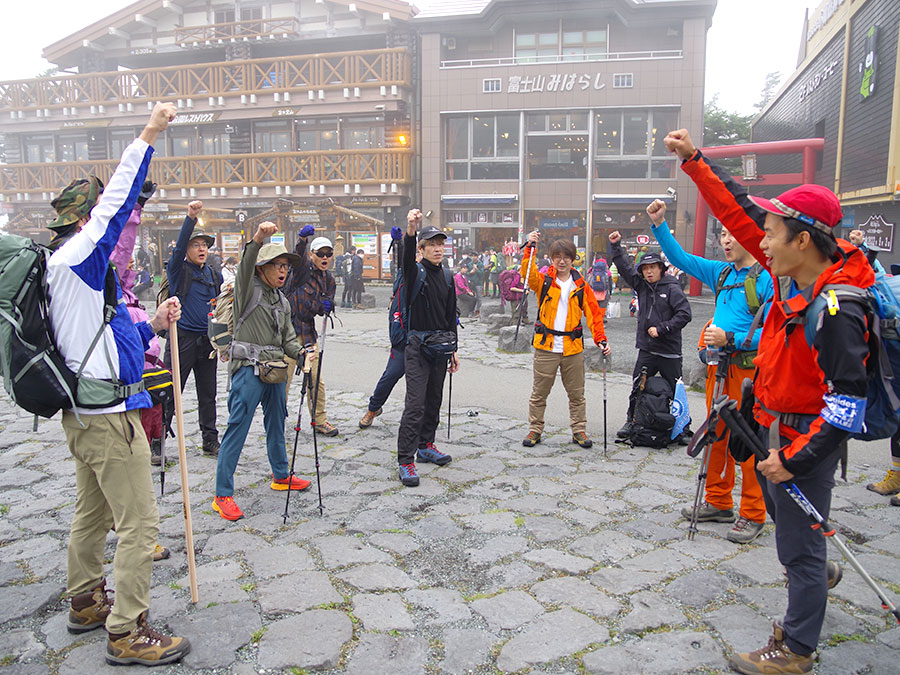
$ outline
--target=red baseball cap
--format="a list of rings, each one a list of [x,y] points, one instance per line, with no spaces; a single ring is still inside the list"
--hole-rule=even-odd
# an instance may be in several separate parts
[[[768,199],[756,196],[749,197],[754,204],[768,212],[787,218],[793,218],[833,236],[833,228],[838,226],[842,218],[842,210],[837,196],[828,188],[814,184],[805,184],[791,189],[772,199]]]

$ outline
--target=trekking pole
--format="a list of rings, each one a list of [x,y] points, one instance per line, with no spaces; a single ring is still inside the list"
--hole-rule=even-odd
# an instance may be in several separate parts
[[[712,445],[720,439],[716,434],[716,428],[718,424],[718,414],[714,405],[721,397],[728,368],[728,359],[723,356],[717,366],[715,383],[711,406],[707,418],[701,426],[688,448],[688,455],[695,458],[699,451],[699,447],[702,443],[703,451],[695,495],[688,530],[688,540],[692,541],[698,531],[697,526],[700,504],[704,494],[708,476],[708,471]]]
[[[183,417],[180,380],[173,381],[173,394],[177,427],[177,434],[182,490],[183,510],[189,573],[191,600],[195,605],[199,601],[196,567],[191,520],[191,515]],[[177,321],[172,321],[169,330],[169,343],[173,373],[180,373],[180,366]]]
[[[515,349],[517,344],[517,340],[526,304],[529,285],[530,271],[533,260],[535,249],[535,244],[531,242],[527,242],[519,248],[529,248],[531,253],[527,267],[522,293],[522,298],[520,299],[519,316],[517,321],[513,347]]]
[[[607,458],[608,449],[607,436],[607,360],[608,358],[606,354],[602,354],[603,362],[603,447],[604,459]],[[605,349],[607,345],[606,341],[601,342],[601,348]]]
[[[448,403],[448,407],[447,438],[449,442],[451,435],[450,431],[451,429],[451,412],[452,390],[453,373],[451,371],[449,374],[449,382]],[[451,361],[452,363],[452,356]]]
[[[821,515],[793,481],[779,483],[795,503],[812,521],[811,528],[819,531],[836,546],[843,556],[863,579],[879,598],[882,608],[890,611],[899,624],[900,622],[900,610],[897,609],[877,583],[866,571],[840,537],[833,526]],[[719,409],[719,415],[730,431],[750,448],[760,461],[767,460],[769,453],[762,440],[754,432],[747,421],[737,411],[737,402],[722,396],[715,406]]]
[[[289,487],[292,483],[292,479],[294,475],[294,469],[298,443],[301,427],[302,411],[308,383],[308,374],[304,369],[306,354],[308,346],[304,345],[304,350],[298,362],[295,375],[302,375],[301,395],[298,412],[297,421],[295,427],[295,436],[288,480]],[[286,499],[285,510],[283,516],[283,524],[285,524],[288,518],[290,497],[292,490],[288,488]]]
[[[319,454],[318,456],[317,442],[316,419],[318,400],[318,395],[320,388],[321,375],[327,324],[329,314],[324,314],[322,325],[321,345],[318,352],[318,358],[316,377],[313,400],[313,413],[311,423],[313,442],[317,484],[318,495],[320,515],[324,515],[324,507],[322,499]]]
[[[164,495],[166,470],[165,447],[165,441],[167,434],[166,429],[164,425],[162,436],[160,440],[160,497]]]

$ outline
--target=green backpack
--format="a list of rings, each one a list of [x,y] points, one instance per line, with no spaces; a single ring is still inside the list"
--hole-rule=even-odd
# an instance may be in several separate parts
[[[14,235],[1,235],[0,240],[0,372],[6,389],[17,405],[36,415],[51,417],[61,409],[71,409],[77,406],[88,408],[102,408],[116,405],[145,388],[143,382],[126,385],[115,379],[103,380],[86,377],[69,369],[57,346],[49,315],[49,293],[47,283],[47,262],[51,254],[49,249],[26,238]],[[107,273],[104,294],[104,318],[82,361],[82,369],[117,310],[115,270],[110,266]],[[107,352],[107,360],[113,373],[111,358]]]

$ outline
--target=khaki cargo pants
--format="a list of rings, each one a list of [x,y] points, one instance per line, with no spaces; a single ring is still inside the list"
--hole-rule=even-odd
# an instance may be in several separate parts
[[[566,356],[565,355],[535,348],[533,364],[533,388],[529,402],[529,431],[542,434],[544,426],[544,416],[548,396],[555,382],[557,372],[560,373],[563,385],[568,395],[571,433],[586,432],[586,414],[584,356],[583,352]]]
[[[316,425],[323,425],[327,420],[325,408],[326,397],[324,380],[319,383],[318,394],[314,408],[313,399],[316,393],[316,381],[318,370],[318,344],[314,350],[306,355],[304,370],[308,370],[310,377],[307,389],[306,400],[310,415],[314,418]],[[289,365],[286,386],[286,390],[288,397],[296,368],[298,362],[285,355],[285,360]]]
[[[134,629],[139,615],[149,608],[152,556],[158,536],[158,512],[151,478],[149,445],[141,424],[140,409],[121,413],[80,415],[83,429],[72,412],[64,412],[62,422],[71,454],[75,459],[77,496],[68,549],[68,570],[67,593],[70,597],[87,592],[104,578],[103,565],[106,537],[114,524],[118,538],[113,564],[116,591],[113,608],[105,623],[109,632],[120,633]]]

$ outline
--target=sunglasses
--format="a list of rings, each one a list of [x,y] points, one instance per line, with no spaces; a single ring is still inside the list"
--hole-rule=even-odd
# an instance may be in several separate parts
[[[333,250],[323,250],[321,249],[314,252],[314,256],[315,255],[320,258],[325,258],[333,256]]]

